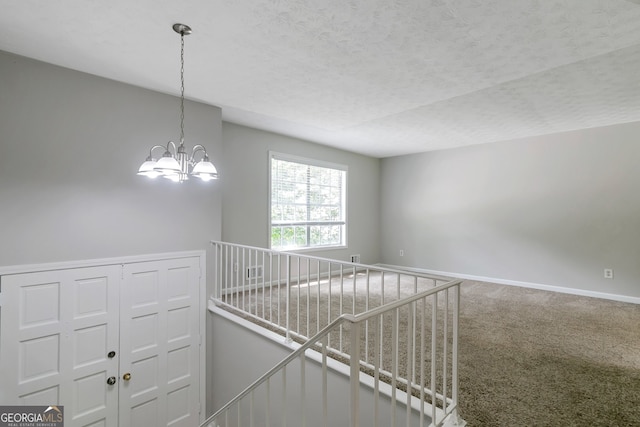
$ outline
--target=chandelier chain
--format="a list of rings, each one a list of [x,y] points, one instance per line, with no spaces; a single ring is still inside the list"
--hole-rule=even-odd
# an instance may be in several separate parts
[[[181,95],[180,116],[181,120],[180,137],[180,144],[184,143],[184,32],[181,32],[181,66],[180,70],[181,80]]]

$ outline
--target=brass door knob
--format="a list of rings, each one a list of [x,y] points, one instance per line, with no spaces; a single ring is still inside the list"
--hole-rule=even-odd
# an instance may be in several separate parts
[[[131,379],[131,374],[129,373],[125,373],[123,376],[123,380],[128,381]]]

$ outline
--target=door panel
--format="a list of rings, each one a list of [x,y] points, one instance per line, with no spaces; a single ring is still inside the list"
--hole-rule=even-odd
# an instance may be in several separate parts
[[[141,425],[168,426],[197,426],[199,419],[199,347],[200,343],[199,328],[199,258],[183,258],[159,262],[132,263],[124,266],[123,283],[121,298],[121,349],[120,372],[131,374],[129,381],[120,381],[120,427],[133,427]]]
[[[3,303],[0,330],[0,354],[2,383],[0,398],[3,404],[46,405],[54,404],[65,405],[65,424],[71,427],[95,425],[115,425],[117,421],[117,389],[106,384],[107,377],[117,375],[118,361],[107,357],[109,351],[118,349],[119,305],[118,291],[120,266],[104,266],[2,276]]]

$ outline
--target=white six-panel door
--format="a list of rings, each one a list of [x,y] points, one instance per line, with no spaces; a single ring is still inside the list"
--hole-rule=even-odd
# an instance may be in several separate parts
[[[118,327],[120,266],[105,266],[3,276],[1,281],[3,300],[1,319],[1,335],[0,359],[2,367],[2,384],[0,388],[0,403],[5,404],[30,405],[46,405],[57,404],[65,406],[65,425],[70,427],[83,426],[114,426],[117,422],[118,385],[108,386],[107,379],[118,374],[118,356],[109,357],[109,351],[118,351]]]
[[[200,273],[198,256],[158,261],[7,275],[1,278],[0,343],[0,404],[37,405],[59,404],[65,406],[65,425],[69,427],[114,427],[197,426],[199,419],[200,386],[199,382],[200,350],[199,287]]]
[[[121,293],[120,372],[120,427],[157,426],[197,426],[199,419],[199,349],[200,343],[198,309],[198,278],[199,274],[198,259],[190,258],[164,261],[129,264],[124,266],[124,279]]]

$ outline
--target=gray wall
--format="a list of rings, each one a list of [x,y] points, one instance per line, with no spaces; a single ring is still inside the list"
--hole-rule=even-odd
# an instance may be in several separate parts
[[[153,181],[135,174],[153,144],[162,144],[179,138],[179,98],[150,91],[13,55],[0,52],[0,237],[0,266],[87,259],[164,252],[207,249],[209,240],[221,236],[221,193],[219,181],[205,185],[194,180],[179,185],[160,179]],[[188,101],[185,106],[185,133],[188,147],[199,142],[207,146],[214,162],[220,163],[221,148],[221,112],[219,108]]]
[[[640,123],[627,124],[457,149],[384,159],[381,166],[382,223],[382,259],[384,263],[504,280],[570,288],[640,298],[640,166]],[[614,280],[603,279],[603,268],[614,268]],[[404,257],[399,256],[400,249],[404,249]]]
[[[268,168],[269,162],[268,151],[275,151],[330,162],[348,165],[348,212],[348,249],[318,251],[312,254],[323,257],[350,261],[350,254],[361,254],[361,262],[370,263],[379,262],[379,208],[380,204],[379,191],[379,159],[372,158],[272,133],[223,122],[224,162],[219,169],[223,177],[223,241],[261,247],[268,247]]]

